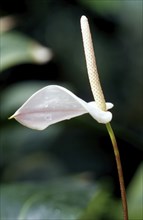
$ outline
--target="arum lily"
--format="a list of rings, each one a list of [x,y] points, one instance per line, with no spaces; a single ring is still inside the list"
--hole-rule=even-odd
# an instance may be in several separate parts
[[[90,30],[87,18],[83,15],[81,18],[81,29],[84,49],[88,74],[92,92],[95,101],[89,102],[88,103],[81,99],[65,88],[60,86],[54,85],[49,86],[45,87],[38,91],[34,94],[16,111],[14,115],[9,118],[14,118],[22,124],[30,128],[40,130],[44,129],[50,125],[60,121],[72,118],[87,113],[89,113],[97,122],[101,123],[106,124],[107,130],[109,134],[113,147],[117,168],[120,186],[122,202],[124,218],[124,220],[128,220],[128,212],[127,205],[125,188],[120,156],[115,136],[111,126],[109,122],[111,121],[112,117],[112,113],[107,110],[111,109],[114,104],[105,102],[104,95],[101,86],[97,69],[96,63],[92,41]]]

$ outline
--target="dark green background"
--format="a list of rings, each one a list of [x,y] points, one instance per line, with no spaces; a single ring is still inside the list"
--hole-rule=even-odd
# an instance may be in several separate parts
[[[142,134],[143,130],[142,123],[143,125],[143,81],[142,42],[143,38],[142,33],[142,1],[99,1],[73,0],[67,1],[61,0],[57,1],[51,0],[23,0],[19,1],[1,0],[1,16],[7,15],[16,16],[17,24],[13,31],[24,35],[51,49],[53,53],[53,58],[48,62],[42,65],[34,64],[27,61],[10,67],[1,72],[0,76],[1,88],[0,86],[1,102],[1,122],[0,126],[1,132],[1,152],[0,156],[1,182],[4,186],[8,184],[7,186],[32,182],[34,184],[54,182],[62,178],[76,175],[80,175],[89,181],[102,182],[111,189],[111,195],[115,198],[119,198],[120,194],[115,162],[111,144],[106,129],[104,125],[100,125],[88,115],[82,116],[69,121],[65,121],[52,126],[41,132],[28,129],[19,124],[15,121],[8,121],[7,118],[16,111],[24,101],[38,89],[44,86],[52,84],[62,85],[74,92],[77,95],[87,101],[93,100],[88,81],[86,70],[80,27],[80,18],[83,14],[87,16],[89,20],[93,37],[97,61],[98,68],[106,100],[114,103],[112,125],[117,138],[123,167],[126,187],[129,186],[135,173],[143,158],[143,138]],[[96,219],[105,218],[103,216]]]

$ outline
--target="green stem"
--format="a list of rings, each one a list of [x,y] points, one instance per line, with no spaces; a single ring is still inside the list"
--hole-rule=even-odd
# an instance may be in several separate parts
[[[123,209],[124,219],[124,220],[128,220],[128,211],[127,204],[126,193],[125,189],[124,180],[122,168],[120,157],[119,151],[118,148],[116,139],[114,133],[110,124],[111,123],[107,123],[106,126],[111,140],[113,147],[115,157],[116,161],[117,168],[118,172],[118,176],[120,185],[121,196]]]

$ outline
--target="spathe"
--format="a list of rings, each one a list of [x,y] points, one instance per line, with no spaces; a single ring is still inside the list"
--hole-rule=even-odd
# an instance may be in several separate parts
[[[55,123],[68,119],[88,113],[97,121],[101,123],[105,124],[111,121],[112,117],[112,113],[108,111],[103,111],[99,108],[97,107],[96,102],[90,102],[88,103],[81,99],[65,88],[60,86],[55,85],[51,85],[43,88],[39,90],[30,97],[10,118],[14,118],[23,125],[33,129],[42,130]],[[113,103],[106,103],[106,106],[107,110],[113,107]]]

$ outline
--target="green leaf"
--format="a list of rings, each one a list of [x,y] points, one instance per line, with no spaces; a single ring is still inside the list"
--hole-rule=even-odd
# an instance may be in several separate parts
[[[101,217],[105,215],[106,211],[106,208],[104,207],[107,207],[109,200],[109,193],[107,191],[103,190],[95,194],[94,198],[91,200],[84,212],[79,219],[80,220],[84,220],[91,219],[89,220],[101,219]]]
[[[0,49],[1,51],[1,71],[2,71],[15,65],[23,63],[29,63],[29,62],[42,64],[50,60],[52,56],[51,50],[39,44],[35,41],[28,37],[15,31],[13,31],[9,32],[3,33],[0,35],[1,39]]]
[[[76,177],[73,178],[69,178],[49,184],[41,184],[28,183],[7,185],[1,187],[1,216],[3,220],[11,219],[26,220],[40,219],[49,220],[55,219],[62,220],[68,220],[72,219],[73,220],[78,218],[82,211],[87,205],[92,196],[96,191],[95,199],[99,199],[99,194],[101,191],[100,187],[96,185],[85,180],[82,180]],[[97,205],[99,200],[96,200]],[[103,209],[103,207],[100,208]]]
[[[142,189],[143,185],[142,186],[143,176],[143,163],[142,163],[137,170],[127,189],[127,197],[128,209],[129,219],[132,220],[139,220],[143,219],[143,208],[142,210],[143,204],[143,193]],[[121,200],[119,201],[111,201],[110,208],[111,206],[113,207],[114,205],[115,209],[114,210],[110,209],[109,208],[108,216],[110,216],[109,220],[110,219],[123,219],[123,214]]]
[[[129,219],[143,219],[143,163],[141,163],[138,169],[129,186],[128,189],[127,193],[128,197],[129,215]]]
[[[89,1],[85,0],[79,0],[81,4],[82,4],[87,7],[93,11],[100,11],[98,12],[103,13],[114,12],[114,14],[116,10],[117,11],[120,5],[120,1],[108,0],[87,0]]]

